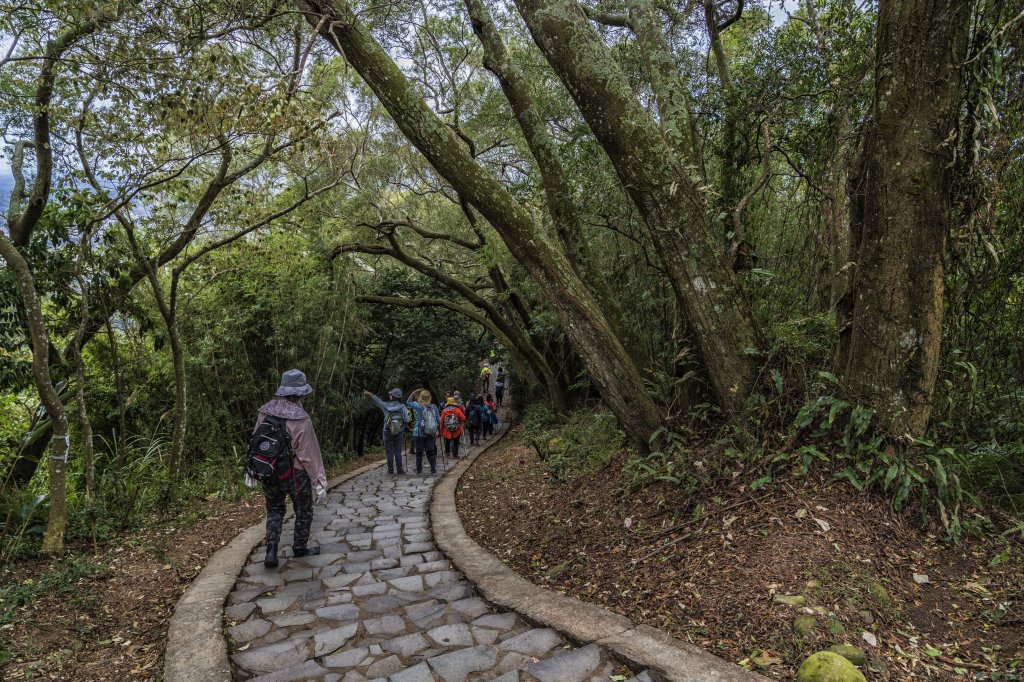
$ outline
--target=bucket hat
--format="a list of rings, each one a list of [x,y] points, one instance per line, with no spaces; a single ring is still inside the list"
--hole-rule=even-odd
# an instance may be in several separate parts
[[[275,395],[280,397],[289,396],[303,396],[308,395],[313,392],[313,388],[307,383],[305,374],[296,368],[283,372],[280,383]]]
[[[389,392],[389,397],[395,398],[397,399],[401,399],[403,395],[402,389],[395,387],[397,388],[392,388]]]

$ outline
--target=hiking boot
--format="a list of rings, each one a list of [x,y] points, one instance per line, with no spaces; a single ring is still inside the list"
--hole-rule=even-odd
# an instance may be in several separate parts
[[[293,548],[294,556],[297,558],[308,556],[314,556],[319,555],[321,551],[320,547],[314,547],[310,548],[307,547],[303,548]]]
[[[278,542],[268,542],[266,546],[266,553],[264,561],[264,566],[267,568],[276,568],[279,564],[277,556],[278,546]]]

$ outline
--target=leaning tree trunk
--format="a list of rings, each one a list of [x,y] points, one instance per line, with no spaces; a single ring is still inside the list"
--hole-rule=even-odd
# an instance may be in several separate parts
[[[879,8],[873,105],[852,187],[851,228],[851,260],[857,264],[851,287],[839,305],[840,323],[837,365],[844,386],[853,399],[875,406],[886,429],[894,436],[920,435],[927,427],[938,366],[942,330],[944,258],[950,221],[951,164],[953,159],[962,63],[965,57],[973,3],[962,0],[882,0]]]
[[[625,432],[638,447],[646,447],[662,422],[660,412],[648,394],[638,370],[612,330],[602,310],[572,268],[565,255],[551,245],[526,208],[514,200],[507,190],[472,158],[454,132],[431,111],[384,49],[380,46],[344,0],[297,0],[299,8],[324,39],[342,54],[375,93],[403,133],[445,179],[487,219],[551,303],[601,395],[616,416]],[[325,15],[331,21],[321,22]]]
[[[42,547],[43,553],[56,556],[64,553],[64,538],[67,520],[66,479],[65,475],[69,442],[69,428],[63,404],[52,382],[49,369],[48,354],[50,343],[43,316],[42,307],[28,263],[6,235],[0,232],[0,254],[14,273],[22,298],[29,327],[32,350],[32,372],[40,398],[53,425],[49,461],[50,510]]]
[[[756,367],[751,353],[762,346],[761,336],[735,274],[725,263],[721,240],[712,233],[700,177],[664,138],[656,121],[637,99],[615,56],[593,29],[576,0],[514,0],[538,46],[567,89],[614,166],[620,180],[642,214],[694,336],[712,388],[721,407],[728,413],[739,413],[753,383]]]

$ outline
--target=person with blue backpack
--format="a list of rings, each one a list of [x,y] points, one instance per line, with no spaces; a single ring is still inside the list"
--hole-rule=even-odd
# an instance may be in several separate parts
[[[422,473],[422,460],[425,455],[430,467],[430,474],[436,474],[436,464],[437,450],[436,439],[440,426],[440,413],[438,407],[432,403],[430,391],[424,388],[413,391],[407,403],[408,408],[412,410],[415,420],[415,424],[413,432],[413,447],[416,459],[416,474]]]
[[[384,415],[383,435],[387,464],[387,471],[389,475],[394,475],[396,471],[400,475],[405,473],[402,460],[402,454],[406,430],[411,421],[410,414],[403,399],[403,391],[399,388],[394,388],[389,391],[388,396],[390,400],[384,401],[370,391],[364,390],[363,395],[373,400],[376,405],[381,409]]]

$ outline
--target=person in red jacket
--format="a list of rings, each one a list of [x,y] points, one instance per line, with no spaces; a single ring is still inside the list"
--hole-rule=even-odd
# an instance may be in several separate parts
[[[444,454],[449,454],[454,458],[459,458],[459,450],[460,438],[463,433],[466,420],[465,412],[457,403],[454,397],[449,397],[444,408],[441,413],[441,431],[444,442]]]

